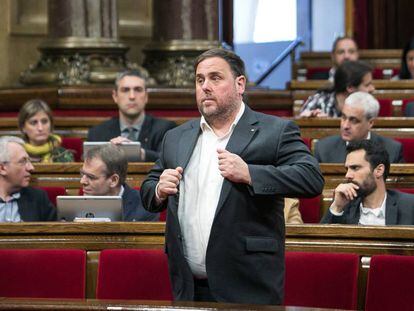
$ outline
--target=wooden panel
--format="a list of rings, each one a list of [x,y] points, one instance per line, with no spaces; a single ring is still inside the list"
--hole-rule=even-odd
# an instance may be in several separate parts
[[[85,310],[104,311],[111,310],[160,311],[176,311],[180,310],[187,311],[191,310],[195,311],[202,310],[244,310],[283,311],[287,310],[304,311],[315,310],[314,308],[278,306],[272,305],[250,305],[227,303],[214,303],[202,302],[180,301],[164,301],[142,300],[104,300],[90,299],[86,300],[38,299],[12,298],[0,298],[0,308],[3,310],[64,310],[78,311]]]
[[[401,49],[360,49],[359,51],[360,59],[369,63],[376,68],[399,68],[400,66],[402,51]],[[305,51],[301,53],[299,61],[296,64],[296,68],[319,68],[323,67],[330,68],[332,65],[331,59],[331,55],[330,51],[324,52],[313,52]]]
[[[69,194],[76,194],[80,186],[80,175],[79,173],[82,163],[54,163],[48,164],[38,163],[34,163],[35,170],[32,174],[31,183],[32,186],[55,186],[64,187],[68,190]],[[131,187],[140,186],[154,163],[144,163],[131,162],[128,166],[128,173],[127,182]]]
[[[23,104],[28,100],[34,98],[40,98],[45,100],[53,109],[62,110],[111,110],[115,111],[117,108],[111,97],[113,86],[108,85],[106,86],[79,86],[73,87],[7,88],[0,89],[0,111],[18,111]],[[159,88],[149,88],[149,101],[146,109],[149,111],[162,109],[174,111],[179,109],[198,111],[195,100],[195,95],[194,88],[185,89]],[[249,89],[246,93],[249,104],[253,109],[267,109],[277,111],[284,111],[291,114],[292,108],[291,94],[289,90],[281,91],[262,89]]]
[[[0,248],[15,248],[32,249],[41,248],[64,249],[70,248],[83,249],[88,252],[87,269],[87,298],[93,298],[99,252],[104,249],[117,248],[162,248],[164,244],[164,236],[165,224],[160,222],[146,223],[142,222],[130,223],[117,222],[109,223],[73,223],[57,222],[55,223],[0,223]],[[367,226],[321,225],[286,225],[286,251],[335,252],[355,253],[363,257],[369,257],[376,254],[387,254],[414,255],[414,226],[389,226],[385,227]],[[359,289],[360,295],[364,295],[366,276],[366,267],[365,272],[360,275],[360,285]],[[364,304],[358,305],[361,309]]]

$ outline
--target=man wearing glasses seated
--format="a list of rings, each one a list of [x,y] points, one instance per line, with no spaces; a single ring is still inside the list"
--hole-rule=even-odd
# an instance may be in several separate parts
[[[29,186],[30,178],[34,168],[24,147],[24,141],[18,137],[8,136],[0,137],[0,222],[40,221],[56,221],[56,210],[48,198],[47,194],[42,190],[33,188]]]
[[[109,145],[92,148],[86,153],[83,166],[80,171],[81,177],[80,181],[84,195],[97,196],[122,196],[123,221],[157,221],[159,218],[159,213],[152,213],[145,210],[142,205],[140,193],[136,190],[129,187],[126,183],[128,164],[126,156],[122,149],[115,145]]]

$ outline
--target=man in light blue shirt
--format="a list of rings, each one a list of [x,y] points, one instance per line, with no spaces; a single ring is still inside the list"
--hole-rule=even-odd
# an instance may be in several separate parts
[[[51,221],[56,220],[56,210],[49,200],[46,193],[42,190],[29,187],[31,174],[34,168],[24,147],[24,141],[18,137],[6,136],[0,137],[0,222],[40,221]]]

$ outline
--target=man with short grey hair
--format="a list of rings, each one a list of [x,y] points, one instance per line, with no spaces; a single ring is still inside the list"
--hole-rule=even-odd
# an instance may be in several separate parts
[[[159,218],[159,213],[152,213],[145,210],[142,205],[140,193],[136,190],[129,187],[126,183],[128,164],[126,156],[122,149],[115,145],[110,144],[105,146],[96,147],[88,151],[85,157],[83,166],[80,171],[81,177],[80,181],[84,195],[105,196],[122,196],[123,221],[157,221]]]
[[[391,163],[400,163],[404,162],[401,143],[389,138],[377,135],[371,131],[379,112],[379,103],[371,94],[364,92],[354,92],[346,98],[342,112],[340,130],[340,135],[330,136],[318,141],[315,146],[315,157],[322,163],[341,163],[345,162],[347,144],[351,141],[356,141],[368,139],[378,144],[382,144],[388,152]]]
[[[40,221],[52,221],[56,220],[56,209],[49,200],[47,194],[43,190],[31,188],[29,185],[31,174],[34,168],[24,147],[24,141],[18,137],[8,136],[4,136],[0,138],[0,222]]]
[[[148,94],[146,84],[147,77],[143,72],[136,70],[128,70],[118,74],[115,84],[115,88],[112,92],[112,97],[114,101],[118,106],[119,116],[106,121],[92,128],[88,132],[87,141],[110,141],[115,144],[133,141],[139,141],[141,144],[141,151],[137,158],[141,161],[152,162],[158,159],[162,139],[167,131],[175,126],[174,122],[157,118],[145,113],[145,108],[148,101]]]

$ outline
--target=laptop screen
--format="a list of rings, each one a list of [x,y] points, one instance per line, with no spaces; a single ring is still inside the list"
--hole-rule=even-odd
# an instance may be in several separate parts
[[[122,221],[122,196],[57,196],[57,212],[58,220],[71,221],[75,221],[81,219],[89,220],[114,221]]]

